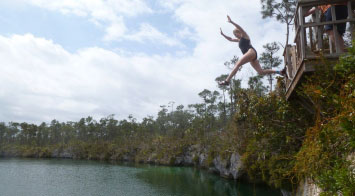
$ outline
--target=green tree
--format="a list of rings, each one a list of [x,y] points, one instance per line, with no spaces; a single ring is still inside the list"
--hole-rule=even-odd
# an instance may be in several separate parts
[[[157,124],[154,119],[153,116],[149,116],[144,118],[143,119],[141,123],[142,128],[144,131],[146,136],[147,135],[154,136],[156,134],[156,130],[158,130],[158,128]]]
[[[157,117],[156,122],[158,126],[159,132],[161,134],[166,134],[169,127],[168,118],[168,110],[166,105],[162,105],[160,106],[161,110],[158,112],[158,116]]]
[[[278,52],[280,48],[276,42],[271,42],[273,43],[266,43],[268,44],[262,46],[265,50],[266,51],[262,53],[260,59],[259,57],[259,61],[263,64],[263,69],[271,69],[277,67],[281,64],[282,61],[281,60],[278,56],[275,56],[277,52]],[[270,74],[268,75],[267,76],[269,81],[270,89],[270,93],[272,92],[273,80],[273,76],[274,75]]]
[[[10,122],[8,125],[8,133],[7,135],[8,143],[14,142],[15,143],[16,141],[19,142],[17,141],[19,140],[15,140],[21,137],[20,130],[19,125],[20,127],[20,124],[16,122]]]
[[[228,89],[228,87],[224,85],[218,85],[218,87],[221,91],[222,89],[223,101],[221,105],[222,109],[222,114],[224,121],[225,122],[227,118],[227,109],[226,96],[225,94]],[[227,74],[219,76],[214,80],[217,82],[221,82],[225,80],[228,76]]]
[[[87,139],[87,128],[85,122],[85,118],[82,118],[78,121],[80,122],[75,123],[75,128],[77,133],[77,137],[79,140],[86,141]]]
[[[5,123],[1,122],[3,123],[0,123],[0,143],[5,143],[6,131],[7,128]]]
[[[241,85],[241,81],[240,79],[234,80],[236,79],[232,79],[231,82],[231,83],[233,87],[233,88],[230,89],[230,96],[232,97],[233,103],[232,101],[231,112],[231,116],[234,115],[235,111],[236,113],[238,109],[239,111],[237,99],[241,98],[240,97],[240,93],[242,89]]]
[[[235,104],[236,102],[234,94],[235,94],[235,89],[239,87],[237,86],[235,86],[235,79],[236,75],[234,75],[231,81],[229,86],[230,104],[230,110],[232,116],[235,111]],[[240,58],[236,56],[232,56],[234,57],[229,61],[227,61],[223,64],[230,70],[232,70],[234,68],[235,64],[239,59]],[[240,66],[240,69],[238,71],[242,68]]]
[[[118,120],[114,119],[114,115],[111,115],[106,118],[107,122],[106,124],[107,130],[107,134],[106,134],[108,139],[106,140],[112,140],[117,137],[119,133],[118,124]]]
[[[263,81],[262,83],[261,78],[264,76],[261,76],[257,75],[259,76],[250,77],[248,82],[249,88],[251,91],[255,93],[260,97],[264,95],[266,91],[267,90],[265,86],[263,86]]]
[[[261,0],[262,8],[261,14],[262,14],[263,19],[268,18],[274,18],[278,21],[282,23],[285,23],[287,28],[286,41],[286,46],[288,45],[289,35],[289,29],[291,24],[292,26],[296,8],[297,0]]]

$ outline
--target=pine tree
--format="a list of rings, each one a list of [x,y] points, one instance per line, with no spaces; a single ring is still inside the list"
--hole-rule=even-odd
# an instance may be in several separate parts
[[[262,65],[263,63],[263,69],[271,69],[277,67],[281,64],[282,60],[277,56],[274,55],[279,51],[280,47],[278,46],[276,42],[271,42],[273,43],[268,43],[262,47],[266,50],[262,53],[260,59],[259,59]],[[270,89],[270,94],[272,91],[273,75],[269,74],[270,75],[267,75],[269,81]]]

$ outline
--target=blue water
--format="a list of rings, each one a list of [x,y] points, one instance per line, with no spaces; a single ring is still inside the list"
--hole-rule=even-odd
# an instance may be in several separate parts
[[[195,196],[221,196],[227,195],[246,196],[259,195],[263,196],[280,195],[278,191],[272,190],[263,186],[258,186],[251,184],[241,183],[231,180],[227,180],[215,175],[194,168],[139,165],[133,166],[112,164],[93,161],[60,160],[50,159],[0,159],[0,196],[112,196]]]

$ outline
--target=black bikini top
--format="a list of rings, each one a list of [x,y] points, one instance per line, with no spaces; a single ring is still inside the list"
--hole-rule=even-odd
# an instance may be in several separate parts
[[[250,48],[252,48],[251,43],[250,45],[250,40],[248,39],[246,39],[242,37],[239,42],[239,47],[244,55]]]

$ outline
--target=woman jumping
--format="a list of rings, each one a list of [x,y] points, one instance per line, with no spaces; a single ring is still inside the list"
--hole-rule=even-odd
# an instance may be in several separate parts
[[[285,70],[280,71],[276,71],[271,69],[262,69],[257,58],[257,53],[250,43],[250,38],[246,32],[237,24],[233,22],[229,16],[227,14],[228,22],[232,24],[236,27],[233,31],[233,33],[236,38],[232,38],[227,36],[223,33],[221,28],[220,31],[221,35],[231,42],[239,42],[239,47],[241,50],[243,54],[243,56],[236,62],[234,67],[232,71],[226,79],[225,81],[219,82],[219,85],[229,85],[230,81],[232,78],[237,72],[241,66],[249,62],[258,73],[259,74],[263,75],[268,74],[273,74],[275,73],[284,75],[285,74]]]

